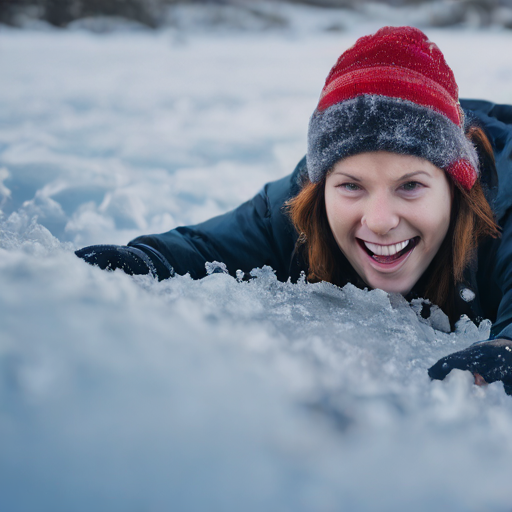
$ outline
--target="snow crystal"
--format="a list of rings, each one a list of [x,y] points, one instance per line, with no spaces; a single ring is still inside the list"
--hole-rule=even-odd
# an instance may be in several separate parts
[[[470,302],[474,300],[476,296],[474,292],[468,288],[463,288],[460,292],[461,297],[464,301],[469,302]]]

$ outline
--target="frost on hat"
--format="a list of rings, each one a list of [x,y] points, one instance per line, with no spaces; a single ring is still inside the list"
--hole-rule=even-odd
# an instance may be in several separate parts
[[[464,116],[458,101],[458,88],[452,71],[448,66],[441,51],[420,30],[410,27],[384,27],[374,35],[362,37],[338,59],[327,78],[317,107],[309,123],[307,163],[309,177],[312,182],[319,182],[330,168],[340,159],[363,152],[380,150],[422,157],[443,169],[466,190],[471,189],[477,179],[478,159],[475,148],[464,134]]]

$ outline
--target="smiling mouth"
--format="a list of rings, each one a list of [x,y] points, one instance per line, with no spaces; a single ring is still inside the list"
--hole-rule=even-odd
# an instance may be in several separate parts
[[[420,236],[417,236],[408,240],[394,244],[386,245],[375,244],[358,239],[357,240],[359,244],[367,253],[372,258],[379,263],[386,264],[393,263],[412,251],[419,241]]]

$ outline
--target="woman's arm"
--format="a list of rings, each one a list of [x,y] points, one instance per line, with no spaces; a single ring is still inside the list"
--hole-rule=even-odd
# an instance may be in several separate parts
[[[441,380],[453,369],[468,370],[476,376],[483,378],[483,382],[491,383],[498,380],[502,380],[506,394],[512,394],[512,213],[510,209],[502,221],[502,236],[496,254],[494,262],[480,261],[480,265],[494,265],[492,279],[498,283],[502,296],[498,309],[497,316],[491,330],[491,335],[493,339],[475,344],[462,351],[444,357],[429,369],[429,377]],[[495,297],[480,297],[480,302],[491,301]]]
[[[232,211],[194,226],[180,227],[162,234],[144,235],[133,240],[126,246],[92,246],[79,250],[76,254],[92,264],[97,265],[104,269],[113,269],[120,268],[130,274],[151,273],[160,279],[167,278],[175,272],[179,274],[189,273],[195,280],[206,275],[205,263],[215,261],[225,263],[230,274],[234,276],[237,270],[248,272],[254,268],[269,265],[275,270],[279,280],[286,281],[290,274],[290,262],[297,237],[296,232],[283,209],[284,203],[299,191],[298,182],[305,168],[305,159],[303,159],[292,174],[279,180],[268,184],[253,198]]]
[[[472,113],[479,119],[490,139],[494,152],[499,179],[499,191],[492,204],[502,230],[502,235],[497,250],[489,252],[488,257],[493,261],[483,261],[481,257],[478,262],[484,276],[497,284],[501,293],[501,298],[491,332],[491,339],[473,345],[464,350],[449,355],[441,359],[429,369],[429,377],[441,380],[453,369],[467,370],[472,372],[480,383],[501,380],[507,393],[512,395],[512,106],[495,104],[477,100],[462,100],[461,104],[466,109],[471,109]],[[485,296],[493,290],[493,286],[480,286],[481,304],[495,303],[496,296]]]
[[[205,262],[217,261],[225,263],[230,274],[234,275],[237,270],[248,272],[254,268],[269,265],[274,269],[281,280],[287,279],[290,258],[295,241],[295,234],[292,226],[282,210],[283,203],[289,199],[293,182],[293,174],[282,179],[268,184],[253,198],[232,211],[194,226],[180,227],[163,234],[141,236],[131,241],[128,246],[143,249],[149,246],[160,253],[179,274],[189,273],[195,279],[206,276]]]

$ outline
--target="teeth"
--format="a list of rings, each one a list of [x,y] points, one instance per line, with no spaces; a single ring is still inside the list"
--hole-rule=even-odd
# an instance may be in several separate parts
[[[365,246],[372,252],[377,255],[382,256],[392,256],[401,251],[409,244],[410,240],[400,242],[396,244],[386,245],[379,245],[364,241]]]

